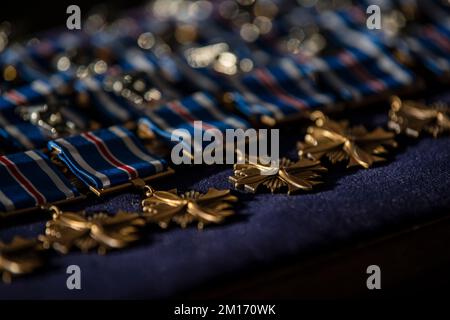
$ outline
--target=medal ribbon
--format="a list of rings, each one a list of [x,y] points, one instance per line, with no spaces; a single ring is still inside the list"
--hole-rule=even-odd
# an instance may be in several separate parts
[[[12,110],[0,111],[0,136],[4,139],[4,143],[12,150],[28,150],[43,147],[48,139],[46,138],[38,127],[28,122],[23,120]]]
[[[146,110],[146,116],[140,119],[140,124],[146,127],[163,139],[169,144],[173,144],[172,135],[175,129],[184,129],[188,131],[192,139],[194,136],[195,122],[200,120],[202,125],[201,130],[203,135],[205,130],[212,129],[217,130],[224,134],[226,129],[246,129],[251,127],[247,121],[222,109],[218,106],[218,102],[212,95],[202,92],[197,92],[192,95],[180,100],[173,101],[160,106],[152,110]],[[180,136],[184,144],[188,141],[187,137]],[[189,143],[188,148],[192,147]]]
[[[81,134],[64,139],[60,138],[49,142],[48,147],[59,152],[58,156],[78,178],[88,186],[98,189],[106,189],[123,184],[131,180],[139,178],[145,178],[164,171],[167,166],[165,161],[148,153],[140,142],[131,132],[124,128],[119,126],[114,126],[109,128]]]
[[[78,196],[78,192],[69,182],[57,169],[42,152],[35,150],[4,156],[0,156],[0,195],[0,211],[6,212],[30,207],[38,206],[57,201],[71,199]]]

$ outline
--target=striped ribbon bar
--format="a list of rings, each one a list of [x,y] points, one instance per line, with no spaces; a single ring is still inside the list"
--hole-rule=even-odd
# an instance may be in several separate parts
[[[22,120],[13,109],[0,111],[0,137],[4,139],[4,143],[8,145],[8,149],[20,151],[21,150],[27,150],[44,147],[48,139],[37,126],[34,125],[29,122]]]
[[[54,58],[59,55],[65,53],[85,47],[88,45],[88,35],[81,31],[68,31],[64,29],[44,34],[40,37],[40,41],[35,43],[26,45],[26,50],[22,50],[19,52],[18,59],[25,62],[29,67],[34,67],[32,68],[48,74],[55,71],[55,62]]]
[[[239,110],[249,118],[255,118],[263,123],[273,125],[278,122],[294,119],[303,115],[305,110],[330,106],[342,102],[360,102],[365,98],[374,96],[411,85],[414,80],[413,74],[393,58],[375,32],[370,33],[358,28],[357,23],[362,13],[365,29],[366,14],[354,6],[350,9],[312,14],[310,10],[302,9],[292,13],[292,17],[276,24],[280,38],[284,36],[292,26],[292,19],[311,18],[310,24],[317,26],[323,34],[329,35],[328,43],[331,54],[326,53],[322,56],[304,56],[302,52],[289,54],[285,57],[286,53],[267,50],[277,47],[268,40],[263,48],[269,52],[273,58],[268,67],[256,69],[240,80],[231,79],[234,99]]]
[[[301,68],[290,59],[282,59],[279,64],[265,68],[260,68],[256,69],[242,78],[239,82],[235,81],[233,84],[236,90],[232,95],[238,109],[249,118],[255,119],[259,121],[262,119],[273,119],[268,122],[274,122],[286,120],[292,117],[296,117],[300,115],[306,110],[325,106],[331,104],[336,101],[336,97],[332,92],[328,92],[320,89],[314,81],[303,74]],[[262,120],[262,122],[267,122],[267,120]]]
[[[133,133],[123,127],[117,126],[90,132],[83,133],[77,136],[73,136],[66,139],[61,138],[49,142],[47,147],[58,152],[58,156],[77,177],[98,194],[109,189],[122,185],[130,181],[138,178],[145,179],[162,172],[166,170],[167,166],[166,162],[159,158],[149,154]]]
[[[61,53],[74,48],[80,44],[81,40],[80,36],[76,36],[72,33],[66,32],[60,34],[42,38],[37,44],[23,46],[18,44],[13,45],[0,54],[0,60],[8,64],[15,65],[21,76],[25,78],[27,84],[21,86],[7,91],[0,98],[0,109],[40,102],[48,95],[56,92],[73,80],[74,74],[67,72],[55,72],[51,65],[56,54]]]
[[[0,55],[0,65],[2,70],[6,70],[6,65],[10,68],[14,68],[14,79],[11,81],[17,86],[28,84],[33,81],[39,79],[43,77],[41,70],[26,56],[27,50],[22,46],[18,44],[14,44],[5,49]],[[6,82],[1,84],[3,88],[12,88],[13,86],[8,83],[10,81],[4,81]]]
[[[146,110],[146,116],[140,119],[139,125],[143,126],[153,132],[164,140],[169,144],[173,144],[180,140],[185,144],[188,149],[192,149],[191,139],[193,140],[194,134],[196,129],[195,124],[197,121],[201,121],[201,130],[202,136],[205,130],[211,129],[218,130],[222,133],[227,129],[246,129],[251,127],[249,123],[243,119],[237,116],[225,111],[220,108],[218,102],[212,95],[202,92],[197,92],[192,95],[181,100],[176,100],[160,106],[152,110]],[[177,129],[186,129],[190,136],[179,136],[176,134],[183,134],[179,131],[173,132]],[[201,149],[203,145],[199,145],[194,141],[194,147]]]
[[[144,77],[142,83],[153,88],[157,88],[162,95],[164,100],[172,99],[177,96],[173,89],[165,83],[162,78],[157,72],[157,65],[148,58],[148,55],[137,49],[124,50],[120,52],[121,54],[119,61],[121,65],[114,65],[107,74],[102,75],[88,76],[77,80],[75,84],[75,89],[80,93],[87,93],[92,104],[101,116],[104,123],[115,124],[122,124],[132,120],[135,120],[142,116],[142,108],[151,107],[150,103],[141,105],[134,103],[129,99],[125,98],[126,90],[115,92],[105,88],[105,79],[123,74],[127,74],[130,79],[138,72]],[[126,85],[122,83],[121,86]]]
[[[180,76],[180,71],[174,61],[168,57],[157,57],[151,52],[147,52],[141,49],[134,48],[131,44],[130,48],[124,46],[120,46],[116,43],[113,48],[118,57],[120,66],[125,73],[130,73],[141,72],[145,74],[152,86],[158,88],[163,95],[163,99],[168,100],[172,100],[178,98],[180,91],[184,92],[186,88],[180,88],[176,91],[169,84],[170,83],[174,84],[176,79]],[[169,83],[165,80],[170,80]]]
[[[359,42],[353,40],[349,40],[349,34],[345,31],[352,30],[351,37],[356,39],[354,36],[357,32],[360,39],[364,39],[363,46],[359,45],[363,49],[367,48],[376,44],[380,47],[384,46],[397,49],[400,52],[417,62],[417,65],[423,65],[432,73],[436,76],[441,77],[449,74],[450,70],[450,18],[448,8],[446,8],[438,1],[429,1],[417,2],[419,9],[427,18],[434,22],[430,24],[409,26],[408,31],[406,35],[397,36],[388,35],[383,28],[380,30],[368,30],[366,26],[366,18],[365,9],[371,1],[363,1],[360,7],[353,7],[352,10],[341,10],[327,17],[328,22],[338,23],[340,29],[344,24],[347,29],[343,31],[335,27],[338,38],[348,45],[352,43],[356,46]],[[389,12],[395,9],[398,4],[393,1],[384,1],[379,3],[383,11]],[[331,20],[328,19],[332,16]]]
[[[138,111],[123,98],[116,95],[112,92],[108,92],[104,90],[102,81],[103,81],[104,76],[88,76],[76,81],[75,86],[76,91],[80,93],[87,93],[93,106],[101,116],[104,123],[113,124],[122,124],[136,118],[136,112]]]
[[[399,65],[387,54],[383,53],[373,56],[369,55],[363,51],[355,48],[349,48],[343,50],[334,56],[326,57],[327,64],[343,81],[347,85],[352,88],[357,95],[361,97],[367,97],[399,89],[411,84],[413,79],[412,73]],[[342,94],[339,98],[343,99],[345,98]],[[356,97],[352,97],[354,100]]]
[[[423,26],[418,29],[413,37],[407,37],[405,40],[412,56],[416,60],[422,65],[423,65],[432,73],[436,76],[441,77],[450,75],[450,24],[428,24],[430,25]]]
[[[11,108],[0,109],[0,138],[0,146],[14,152],[39,148],[44,148],[49,140],[54,139],[55,135],[62,136],[73,133],[73,130],[86,130],[89,126],[89,119],[86,117],[75,108],[69,104],[65,104],[63,100],[56,102],[48,100],[47,103],[43,103],[34,105],[19,106]],[[55,114],[63,120],[56,122],[51,119]],[[55,107],[53,103],[59,103]]]
[[[335,38],[339,45],[345,49],[345,55],[338,56],[345,67],[346,64],[358,62],[368,68],[374,77],[385,77],[394,85],[398,84],[404,86],[413,84],[414,78],[410,70],[403,66],[389,53],[387,49],[377,37],[353,28],[349,24],[346,18],[349,15],[344,11],[342,12],[326,12],[320,16],[321,26],[328,30]],[[373,59],[375,63],[368,64],[367,59]]]
[[[79,79],[76,74],[77,72],[77,66],[72,63],[68,69],[64,71],[56,71],[54,65],[56,56],[75,49],[82,51],[100,47],[97,41],[98,37],[88,37],[88,35],[82,32],[63,32],[50,35],[42,39],[38,44],[30,46],[26,51],[22,50],[18,56],[22,60],[26,59],[25,64],[31,69],[45,70],[40,74],[35,73],[36,77],[29,84],[7,92],[0,98],[0,109],[21,105],[40,102],[48,95],[56,92],[64,86],[70,83],[74,83],[75,88],[78,93],[87,94],[90,96],[93,106],[97,108],[103,118],[107,120],[110,124],[117,123],[123,123],[137,117],[133,112],[133,108],[122,99],[109,92],[105,91],[102,86],[103,76],[89,76]],[[29,66],[37,66],[33,69]],[[93,62],[95,57],[92,57]]]
[[[304,74],[316,78],[318,82],[322,84],[325,88],[325,90],[329,90],[335,94],[338,100],[348,101],[353,100],[361,100],[362,95],[358,87],[359,83],[356,84],[350,83],[345,79],[345,75],[340,74],[346,70],[337,64],[332,63],[336,60],[334,56],[324,57],[324,58],[316,56],[305,56],[301,54],[296,54],[291,57],[296,65],[302,70]]]
[[[72,199],[78,196],[78,192],[60,172],[55,167],[44,154],[39,151],[32,151],[22,153],[18,153],[6,156],[0,156],[0,212],[6,212],[38,206],[59,201]]]
[[[58,92],[62,88],[67,85],[71,79],[69,75],[62,73],[58,73],[46,78],[35,80],[28,84],[15,89],[8,90],[0,96],[0,110],[4,109],[13,108],[19,105],[23,105],[42,102],[50,94]]]
[[[397,63],[385,52],[379,51],[373,56],[356,48],[347,48],[339,51],[339,53],[322,58],[316,57],[304,59],[299,58],[295,59],[287,58],[281,59],[277,65],[257,69],[242,78],[240,82],[234,81],[233,85],[236,91],[232,93],[238,109],[248,117],[259,119],[263,122],[271,124],[300,116],[306,110],[324,107],[340,102],[359,101],[364,98],[399,89],[411,84],[413,80],[412,73]],[[316,79],[322,79],[320,86]]]

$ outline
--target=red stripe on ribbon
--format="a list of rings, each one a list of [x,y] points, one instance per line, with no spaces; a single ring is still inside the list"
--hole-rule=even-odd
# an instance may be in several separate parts
[[[448,38],[442,36],[439,32],[439,31],[434,28],[430,26],[425,28],[425,35],[433,40],[438,43],[440,47],[444,49],[445,51],[450,52],[450,42],[448,39]]]
[[[191,116],[189,112],[182,104],[177,101],[173,101],[166,104],[166,105],[176,113],[187,121],[191,123],[193,123],[198,120]],[[217,128],[204,122],[202,122],[202,126],[206,129],[217,129]]]
[[[346,51],[338,55],[339,59],[346,65],[350,67],[350,69],[354,71],[355,75],[362,81],[368,85],[373,91],[378,92],[385,90],[385,86],[383,82],[371,76],[369,72],[356,60],[350,52]]]
[[[46,199],[34,186],[20,171],[14,163],[10,161],[6,156],[0,156],[0,161],[6,168],[11,175],[36,201],[36,205],[42,205],[46,203]]]
[[[274,94],[279,98],[284,101],[293,106],[299,109],[303,109],[306,107],[305,103],[297,99],[292,97],[283,90],[276,82],[270,74],[266,71],[258,68],[255,72],[258,79]]]
[[[105,158],[114,165],[118,168],[128,173],[131,178],[134,179],[138,177],[138,173],[136,169],[119,161],[109,150],[104,144],[104,142],[100,139],[88,131],[87,133],[83,133],[82,136],[88,140],[96,145],[99,151],[102,155]]]
[[[20,93],[15,90],[10,90],[5,94],[7,99],[11,100],[14,103],[18,105],[21,105],[26,103],[27,101],[25,97]]]

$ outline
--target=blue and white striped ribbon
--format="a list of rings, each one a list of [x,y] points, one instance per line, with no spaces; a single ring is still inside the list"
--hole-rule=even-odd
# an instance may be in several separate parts
[[[344,24],[348,29],[344,31],[353,30],[352,40],[348,40],[348,33],[340,30],[342,27],[334,33],[339,35],[337,38],[341,40],[347,45],[355,44],[355,34],[359,32],[359,38],[364,39],[363,43],[362,50],[369,48],[368,43],[370,40],[372,46],[376,45],[381,48],[384,46],[395,48],[410,58],[415,60],[419,65],[423,65],[436,76],[442,76],[449,73],[450,69],[450,18],[447,11],[439,4],[439,1],[425,1],[421,2],[416,2],[422,14],[429,17],[433,24],[421,25],[416,25],[408,35],[391,37],[382,30],[377,31],[373,30],[367,30],[365,25],[366,15],[362,8],[353,7],[352,10],[344,10],[336,12],[328,16],[327,21],[330,16],[341,24]],[[382,10],[389,11],[395,8],[397,4],[392,1],[383,1],[377,4],[382,6]]]
[[[348,82],[345,78],[345,74],[342,74],[343,70],[334,66],[332,62],[334,56],[322,58],[314,56],[308,57],[304,57],[300,55],[297,55],[293,57],[295,59],[294,63],[296,63],[301,69],[306,70],[305,74],[311,74],[315,76],[325,88],[325,90],[329,90],[335,94],[337,99],[346,101],[353,100],[359,100],[363,97],[357,85]]]
[[[57,73],[47,78],[39,79],[33,81],[29,84],[20,87],[16,89],[11,89],[0,96],[0,110],[4,109],[13,108],[19,105],[34,104],[44,101],[47,96],[53,93],[55,93],[67,84],[72,79],[67,74],[61,73]]]
[[[236,80],[233,84],[236,90],[233,94],[238,109],[248,117],[253,118],[263,116],[268,116],[276,120],[283,120],[293,116],[297,116],[308,109],[322,107],[330,104],[336,101],[336,98],[332,92],[326,92],[318,88],[312,79],[302,73],[302,69],[290,59],[281,59],[279,64],[265,68],[258,68],[243,77],[239,84]]]
[[[413,75],[410,71],[396,63],[391,56],[381,51],[379,55],[373,56],[369,55],[365,52],[356,48],[349,48],[336,55],[328,58],[328,63],[346,82],[350,84],[358,90],[362,96],[368,96],[398,89],[411,84],[413,79]]]
[[[408,37],[405,40],[412,55],[412,57],[423,65],[432,73],[438,77],[450,74],[450,28],[443,24],[430,24],[419,28],[414,36]]]
[[[24,46],[14,45],[6,49],[0,56],[0,60],[17,66],[21,74],[28,83],[24,85],[5,92],[0,98],[0,109],[33,103],[37,103],[44,100],[46,96],[56,92],[74,79],[74,72],[55,72],[51,66],[53,62],[52,58],[57,54],[61,53],[79,46],[86,42],[84,33],[78,32],[62,32],[57,34],[49,35],[43,38],[36,44]]]
[[[37,65],[33,61],[28,54],[29,51],[24,47],[18,44],[15,44],[11,46],[6,48],[0,55],[0,64],[9,65],[14,66],[18,72],[18,76],[27,83],[29,83],[35,80],[45,77],[42,69]]]
[[[51,134],[39,126],[21,118],[16,108],[21,104],[14,104],[11,105],[4,108],[0,108],[0,135],[4,140],[3,145],[6,145],[9,150],[18,151],[45,147],[48,140],[52,138]],[[88,128],[89,124],[89,120],[76,109],[69,105],[70,106],[62,106],[57,110],[63,117],[65,121],[69,121],[76,125],[77,128],[82,129]],[[45,103],[45,96],[47,93],[48,88],[42,81],[41,83],[42,87],[35,86],[35,92],[42,94],[37,100],[29,97],[23,101],[31,100],[38,103],[28,106],[31,108],[39,104],[39,102]],[[36,80],[33,84],[39,84]],[[29,107],[24,105],[24,108]]]
[[[388,74],[393,80],[406,86],[412,84],[414,80],[414,78],[410,71],[399,63],[396,59],[391,56],[384,45],[380,42],[374,41],[373,37],[364,32],[351,28],[345,18],[344,19],[345,14],[338,12],[326,12],[320,16],[321,25],[331,33],[339,42],[344,48],[348,48],[352,54],[358,53],[358,58],[370,57],[376,60],[376,67],[380,69],[384,73]]]
[[[195,129],[195,122],[201,121],[201,127],[202,135],[205,130],[212,129],[224,133],[226,129],[245,129],[250,128],[250,124],[245,120],[221,109],[216,99],[209,94],[202,92],[198,92],[181,100],[174,101],[160,106],[152,110],[146,110],[146,116],[141,118],[139,124],[145,126],[163,139],[169,144],[174,144],[173,138],[181,140],[183,143],[187,143],[187,147],[191,149],[190,140],[194,137]],[[176,133],[182,134],[180,130],[173,132],[177,129],[185,129],[189,133],[190,137],[176,136]],[[202,148],[201,144],[196,146],[194,140],[194,147]]]
[[[397,63],[385,51],[378,51],[374,57],[362,50],[355,48],[347,48],[334,55],[321,58],[310,58],[303,62],[288,58],[280,59],[277,65],[256,69],[249,74],[243,77],[241,81],[232,80],[236,90],[233,94],[238,109],[248,117],[268,116],[279,121],[301,114],[304,110],[323,107],[338,102],[355,100],[393,90],[399,89],[412,83],[413,76],[411,72]],[[314,74],[323,77],[326,86],[320,86],[310,77]]]
[[[34,125],[29,122],[23,120],[16,114],[14,110],[4,110],[0,112],[0,136],[4,138],[9,144],[11,149],[22,150],[26,150],[44,147],[48,139],[37,126]]]
[[[415,3],[418,7],[421,13],[433,22],[432,24],[410,26],[406,35],[400,35],[393,36],[386,33],[383,29],[379,30],[367,30],[365,23],[367,17],[364,11],[370,1],[367,1],[359,7],[354,7],[350,10],[343,10],[332,13],[327,13],[322,21],[325,26],[334,31],[337,39],[347,46],[353,46],[358,47],[366,53],[372,55],[376,52],[375,48],[381,49],[385,54],[385,59],[390,59],[390,69],[392,69],[392,76],[400,75],[400,67],[393,58],[389,57],[386,51],[385,47],[394,48],[416,62],[417,65],[423,65],[430,72],[436,76],[441,77],[450,73],[450,18],[448,6],[444,6],[442,2],[430,0],[431,1],[418,1]],[[399,4],[394,1],[382,1],[376,4],[381,6],[384,11],[389,11],[395,8]]]
[[[115,42],[112,48],[118,57],[120,66],[123,72],[131,73],[138,72],[142,72],[147,76],[149,81],[164,94],[164,99],[169,100],[175,99],[179,97],[178,92],[185,89],[175,91],[164,79],[170,78],[172,80],[180,76],[180,70],[175,64],[175,62],[167,56],[157,57],[151,52],[146,51],[136,48],[132,44],[130,48],[117,42]]]
[[[164,171],[166,168],[166,162],[162,159],[149,154],[133,133],[122,127],[118,126],[114,126],[109,128],[85,133],[65,139],[57,139],[49,142],[48,147],[59,152],[58,156],[78,178],[88,186],[101,190],[120,185],[137,178],[145,178]]]
[[[27,151],[23,153],[18,153],[6,156],[0,156],[0,211],[5,212],[38,206],[62,200],[66,200],[74,198],[78,196],[78,192],[69,182],[54,166],[44,154],[39,151]]]
[[[77,80],[75,84],[75,90],[81,93],[88,93],[92,104],[101,116],[103,121],[110,124],[122,124],[137,117],[136,112],[138,111],[125,99],[118,96],[112,92],[108,92],[104,90],[102,81],[103,81],[104,76],[97,75],[99,76],[88,76]]]

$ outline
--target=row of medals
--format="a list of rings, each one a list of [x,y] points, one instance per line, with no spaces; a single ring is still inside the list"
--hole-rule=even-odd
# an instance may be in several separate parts
[[[155,223],[164,228],[174,223],[184,227],[195,222],[200,229],[211,223],[220,223],[234,214],[233,203],[239,199],[228,190],[209,189],[206,193],[195,192],[159,191],[142,184],[144,196],[141,213],[118,212],[114,217],[103,213],[65,212],[53,206],[47,208],[53,217],[46,225],[44,233],[35,239],[16,237],[9,243],[0,242],[0,270],[6,283],[15,275],[27,274],[41,267],[48,256],[49,248],[65,254],[76,247],[84,252],[94,249],[101,253],[126,247],[140,238],[141,231],[146,225]],[[254,192],[265,189],[272,191],[286,190],[289,194],[310,190],[318,184],[327,166],[343,162],[349,167],[355,166],[365,168],[385,159],[383,155],[397,145],[394,135],[402,133],[416,137],[424,131],[436,137],[450,130],[449,112],[445,105],[437,104],[426,106],[420,103],[392,97],[388,126],[392,132],[380,128],[370,131],[361,126],[352,127],[345,121],[334,121],[321,112],[314,112],[309,115],[310,122],[304,141],[298,143],[299,161],[281,158],[278,171],[256,162],[236,165],[230,180],[236,188]],[[209,68],[225,76],[238,78],[258,66],[267,64],[271,57],[256,43],[271,32],[275,19],[293,9],[288,4],[285,8],[272,0],[225,0],[217,4],[221,22],[232,29],[253,52],[253,58],[239,59],[229,44],[223,42],[200,46],[198,42],[203,32],[198,26],[212,14],[213,4],[207,1],[169,1],[155,0],[145,9],[162,21],[171,20],[158,33],[144,32],[137,37],[137,46],[144,50],[149,50],[157,57],[175,57],[175,53],[183,55],[191,68]],[[115,72],[113,51],[108,50],[77,49],[50,58],[51,72],[74,70],[77,78],[104,74],[103,89],[126,99],[139,108],[154,108],[166,101],[179,98],[185,93],[170,88],[194,88],[181,85],[169,74],[162,73],[155,77],[142,72],[127,73]],[[51,139],[101,127],[101,121],[95,121],[95,114],[87,117],[92,120],[87,127],[81,127],[65,117],[62,111],[68,105],[75,105],[89,114],[89,98],[81,93],[75,94],[69,85],[59,89],[58,95],[49,96],[45,104],[17,107],[16,112],[23,119],[39,127]],[[315,23],[303,24],[297,19],[289,19],[290,31],[275,41],[274,46],[287,54],[321,55],[328,50],[326,36]],[[404,7],[395,8],[385,14],[386,32],[393,36],[400,34],[418,15],[414,2],[404,2]],[[85,21],[85,33],[114,32],[118,29],[126,30],[131,22],[126,19],[119,19],[112,23],[107,22],[107,10],[93,12]],[[20,73],[11,65],[3,66],[3,91],[23,83]],[[314,1],[300,0],[294,6],[316,6],[317,11],[347,6],[349,1]],[[0,27],[0,52],[8,43],[9,25],[4,23]],[[31,43],[40,41],[32,38]]]

